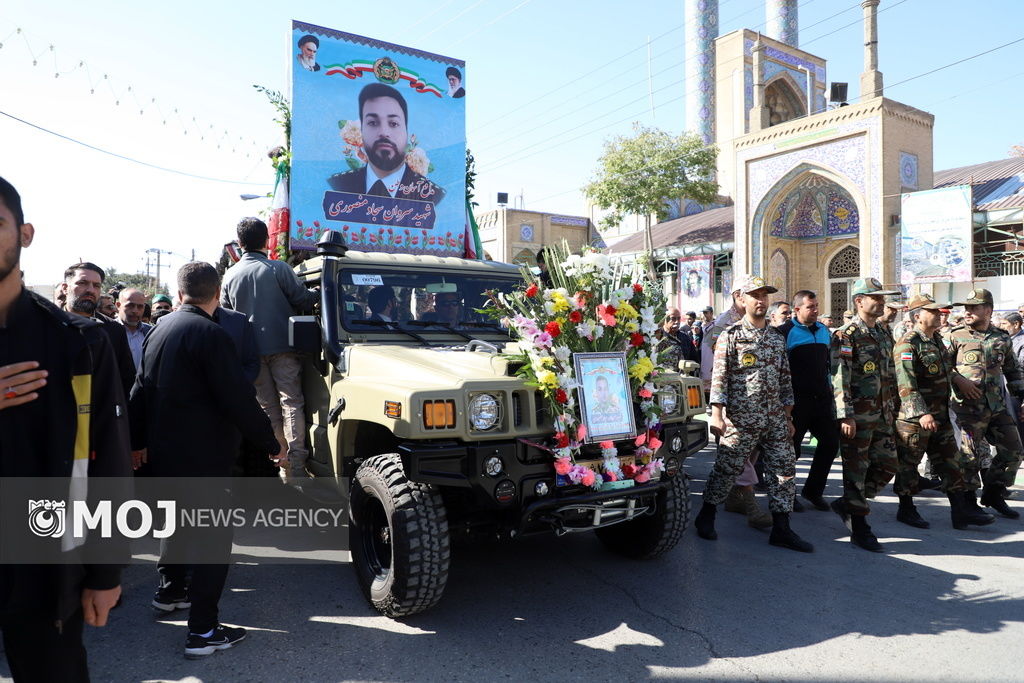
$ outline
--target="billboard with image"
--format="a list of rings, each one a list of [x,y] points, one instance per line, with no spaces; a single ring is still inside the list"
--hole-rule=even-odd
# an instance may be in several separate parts
[[[712,305],[714,284],[712,277],[713,256],[690,256],[679,258],[678,263],[679,282],[678,293],[678,307],[684,314],[688,311],[700,312],[704,307]]]
[[[903,194],[901,198],[901,237],[900,282],[905,285],[934,282],[963,282],[972,280],[973,251],[972,246],[972,191],[970,185],[957,186]]]
[[[290,184],[291,250],[313,250],[321,232],[331,228],[345,235],[350,247],[360,250],[455,256],[464,255],[466,223],[465,184],[465,65],[462,61],[294,20],[292,27],[292,162]]]

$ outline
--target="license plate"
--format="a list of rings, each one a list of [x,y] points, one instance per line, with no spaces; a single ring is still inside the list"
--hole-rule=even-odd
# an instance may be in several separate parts
[[[595,459],[591,460],[585,460],[577,461],[576,464],[590,469],[599,476],[601,475],[601,467],[604,461],[603,459]],[[560,487],[572,485],[574,484],[568,476],[560,475],[556,475],[556,486]],[[619,456],[620,467],[627,465],[631,465],[635,464],[635,456],[629,455]]]

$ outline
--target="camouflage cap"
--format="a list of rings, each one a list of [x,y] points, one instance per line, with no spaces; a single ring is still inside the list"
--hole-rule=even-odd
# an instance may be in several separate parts
[[[863,278],[857,280],[854,284],[851,292],[851,296],[866,295],[901,295],[901,291],[891,290],[883,290],[881,283],[875,278]]]
[[[944,310],[945,305],[936,303],[932,296],[928,294],[922,293],[912,296],[907,305],[907,309],[910,310],[924,309],[931,310]]]
[[[905,307],[905,303],[898,301],[891,300],[884,303],[885,307],[894,309],[899,310],[903,310]]]
[[[986,289],[976,289],[969,292],[965,300],[956,303],[953,305],[975,305],[986,304],[992,306],[994,303],[992,295],[990,291]]]
[[[768,285],[762,277],[758,276],[746,276],[738,279],[733,291],[738,291],[743,294],[748,294],[755,291],[764,290],[768,293],[777,293],[777,288]]]

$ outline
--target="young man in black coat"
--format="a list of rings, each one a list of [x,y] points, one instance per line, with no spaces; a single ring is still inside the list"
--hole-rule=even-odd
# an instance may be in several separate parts
[[[61,477],[84,489],[88,477],[130,477],[130,467],[125,399],[109,341],[96,321],[66,313],[21,285],[20,249],[29,246],[35,233],[31,224],[25,223],[18,192],[0,177],[0,477]],[[62,553],[62,564],[16,564],[0,566],[0,619],[6,656],[14,681],[89,681],[86,653],[82,643],[83,623],[102,627],[120,595],[121,566],[129,560],[127,544],[117,546],[114,556],[105,555],[104,560],[115,564],[85,564],[81,559],[95,541],[88,538],[83,545]],[[21,493],[9,489],[5,495],[17,499]],[[22,508],[24,500],[5,502]]]
[[[281,451],[268,418],[258,404],[252,382],[244,375],[238,354],[228,333],[212,319],[219,302],[220,278],[213,266],[199,261],[186,264],[178,273],[180,309],[164,318],[144,340],[142,365],[130,400],[133,450],[146,449],[154,477],[190,477],[186,485],[192,493],[203,484],[197,478],[229,478],[242,436],[274,456]],[[167,612],[190,606],[185,657],[200,657],[228,648],[246,636],[244,629],[221,626],[217,606],[226,580],[231,544],[231,528],[203,535],[200,542],[194,534],[182,529],[163,542],[160,565],[161,583],[152,606]],[[203,499],[215,505],[228,503],[215,492]],[[186,562],[202,552],[202,563]]]

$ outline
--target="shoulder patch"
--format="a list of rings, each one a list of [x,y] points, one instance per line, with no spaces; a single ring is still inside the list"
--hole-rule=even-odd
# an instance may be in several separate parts
[[[913,353],[910,351],[903,351],[900,355],[900,361],[913,361]]]
[[[850,335],[851,335],[857,331],[857,326],[856,324],[852,324],[843,330],[843,334]]]

